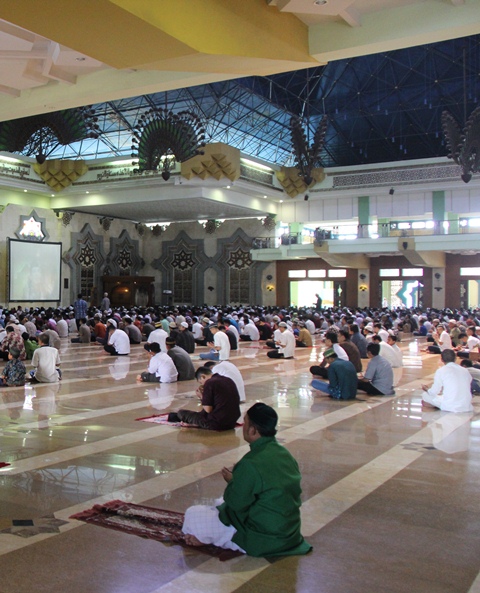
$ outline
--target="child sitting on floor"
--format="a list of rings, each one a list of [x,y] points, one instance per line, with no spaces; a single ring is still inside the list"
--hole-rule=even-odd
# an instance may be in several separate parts
[[[11,346],[8,355],[8,361],[4,368],[2,373],[0,376],[0,387],[23,386],[25,383],[26,368],[23,362],[19,360],[20,350]]]
[[[24,342],[26,354],[26,358],[27,360],[31,360],[33,356],[34,351],[38,348],[39,348],[39,345],[36,339],[29,336],[28,332],[25,332],[21,334],[24,341]]]

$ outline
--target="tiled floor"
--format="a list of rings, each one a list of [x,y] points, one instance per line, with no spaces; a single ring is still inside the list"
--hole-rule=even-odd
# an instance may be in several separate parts
[[[246,343],[230,359],[240,368],[246,383],[247,405],[261,400],[274,406],[280,415],[279,439],[298,459],[303,476],[303,532],[315,549],[307,557],[291,557],[274,562],[246,557],[223,562],[191,550],[165,544],[70,520],[70,516],[98,502],[119,499],[179,511],[192,504],[209,502],[221,494],[225,485],[218,470],[237,461],[247,450],[240,429],[224,433],[181,429],[135,421],[139,417],[196,405],[194,382],[154,386],[136,384],[135,377],[147,365],[143,347],[134,347],[130,358],[114,359],[95,346],[63,344],[61,354],[64,380],[58,386],[39,385],[0,391],[0,461],[12,464],[0,470],[1,505],[0,510],[0,593],[99,593],[216,592],[267,593],[275,592],[364,593],[388,591],[402,593],[480,593],[480,510],[478,487],[480,476],[480,423],[476,415],[457,415],[421,409],[420,384],[432,378],[439,357],[420,353],[415,341],[401,343],[405,365],[394,397],[336,403],[311,391],[308,369],[321,348],[298,349],[294,361],[268,360],[265,350]]]

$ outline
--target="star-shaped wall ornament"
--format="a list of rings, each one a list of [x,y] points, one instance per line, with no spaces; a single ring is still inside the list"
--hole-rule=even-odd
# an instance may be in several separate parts
[[[45,226],[46,219],[38,216],[34,210],[27,216],[20,216],[20,222],[15,234],[18,239],[23,240],[41,242],[48,241],[49,235],[46,229],[46,224]]]
[[[230,252],[230,256],[227,262],[228,266],[238,269],[242,269],[247,268],[251,266],[253,262],[248,251],[245,251],[240,248],[236,251]]]

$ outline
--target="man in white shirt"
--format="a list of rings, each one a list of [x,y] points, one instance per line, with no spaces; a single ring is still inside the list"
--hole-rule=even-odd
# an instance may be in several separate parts
[[[387,343],[393,350],[396,353],[398,362],[397,366],[393,368],[398,368],[403,367],[403,354],[401,350],[397,344],[397,338],[395,335],[389,334],[388,338]]]
[[[122,330],[117,328],[117,322],[113,319],[109,319],[107,322],[107,329],[110,325],[110,330],[108,342],[104,347],[104,350],[112,355],[126,356],[130,354],[130,341],[128,335]]]
[[[214,342],[209,342],[208,345],[212,350],[211,352],[199,354],[202,360],[217,360],[224,361],[229,359],[230,355],[230,342],[227,335],[223,332],[219,330],[218,326],[215,324],[210,326],[210,329],[214,337]]]
[[[441,362],[442,366],[436,371],[433,384],[430,388],[426,385],[422,385],[424,405],[439,408],[444,411],[460,413],[473,411],[471,391],[471,384],[472,378],[468,370],[460,366],[455,363],[456,353],[451,349],[446,349],[441,352]]]
[[[244,326],[242,332],[240,335],[240,339],[243,341],[258,341],[260,338],[259,330],[254,323],[250,318]]]
[[[424,351],[432,353],[439,354],[447,349],[452,349],[452,343],[451,338],[448,332],[448,326],[439,324],[436,331],[432,332],[432,337],[435,343],[434,345],[427,347]]]
[[[240,403],[244,403],[246,400],[245,387],[244,383],[243,378],[238,368],[232,363],[228,361],[223,361],[216,364],[213,360],[205,363],[204,367],[211,369],[212,374],[218,374],[230,378],[234,382],[237,387],[240,399]]]
[[[374,335],[378,335],[381,338],[382,342],[387,343],[388,335],[389,335],[387,331],[383,328],[382,328],[381,324],[375,324],[373,327],[373,331]]]
[[[137,376],[137,381],[145,382],[168,383],[176,382],[178,377],[178,372],[172,359],[169,355],[160,351],[160,346],[157,342],[153,342],[150,346],[149,354],[150,358],[149,364],[146,372],[144,372]]]
[[[325,335],[325,344],[326,348],[325,351],[333,349],[338,359],[348,361],[349,358],[347,353],[338,342],[338,334],[332,331],[328,331]],[[314,365],[310,367],[310,373],[315,376],[321,377],[327,380],[328,376],[328,364],[325,355],[320,365]]]
[[[235,336],[237,341],[237,345],[240,340],[240,336],[238,331],[234,324],[229,320],[231,319],[224,319],[224,324],[227,330],[232,332]]]
[[[475,327],[468,327],[465,333],[460,333],[458,337],[459,342],[459,346],[455,350],[457,351],[457,355],[461,358],[469,358],[470,353],[477,349],[477,352],[480,344],[480,340],[476,336]]]
[[[392,347],[392,346],[382,340],[379,335],[374,335],[372,338],[372,343],[378,343],[380,346],[380,355],[388,361],[393,368],[397,368],[403,365],[399,359],[397,354]]]
[[[203,327],[201,323],[200,324],[197,317],[193,317],[193,319],[192,332],[195,340],[199,339],[199,340],[203,338]]]
[[[305,322],[305,326],[311,335],[314,335],[316,332],[316,328],[314,323],[311,319],[307,319]]]
[[[278,328],[281,333],[280,339],[277,343],[278,347],[278,350],[272,350],[267,353],[268,358],[276,358],[291,359],[294,357],[295,345],[295,337],[293,333],[288,329],[288,325],[284,322],[280,322],[278,325]]]
[[[144,346],[145,349],[148,350],[148,347],[154,342],[159,344],[161,352],[167,353],[166,340],[169,334],[161,327],[159,327],[153,331],[149,334],[148,341]]]
[[[56,319],[57,324],[57,328],[56,330],[60,338],[64,338],[68,337],[69,330],[68,329],[68,325],[66,319],[60,314],[59,314]]]
[[[60,364],[60,357],[57,349],[48,345],[49,343],[49,337],[44,333],[39,336],[38,340],[41,346],[34,351],[32,359],[32,365],[34,369],[30,374],[32,382],[49,383],[57,383],[62,376],[58,367]]]

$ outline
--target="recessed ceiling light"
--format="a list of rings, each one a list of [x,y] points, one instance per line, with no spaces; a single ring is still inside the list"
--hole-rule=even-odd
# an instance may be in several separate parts
[[[77,56],[76,61],[83,62],[81,61],[86,61],[86,58],[84,57],[78,57]]]
[[[264,195],[263,198],[266,199],[267,197],[267,195]]]
[[[27,193],[27,189],[22,190],[25,192],[23,193]]]
[[[232,187],[229,185],[227,185],[226,188],[229,189]]]
[[[87,194],[89,194],[89,191],[84,192]]]
[[[314,0],[313,4],[317,6],[322,6],[327,4],[327,0]]]

